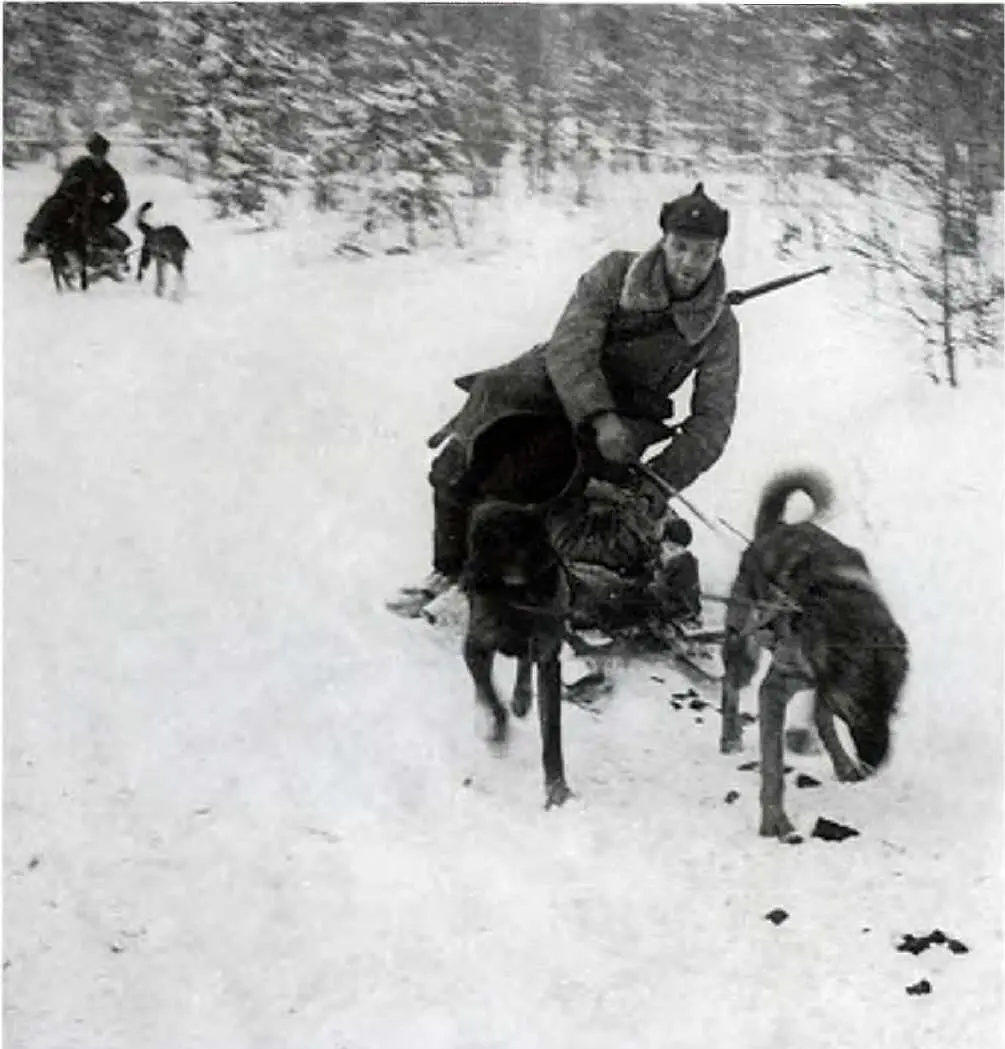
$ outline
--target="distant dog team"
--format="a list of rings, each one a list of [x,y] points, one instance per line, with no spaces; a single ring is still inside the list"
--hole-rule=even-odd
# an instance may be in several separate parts
[[[47,199],[28,223],[23,238],[23,249],[18,261],[24,262],[43,257],[48,259],[56,290],[78,286],[84,291],[95,277],[108,276],[121,281],[129,269],[124,255],[113,265],[105,256],[109,253],[100,246],[88,243],[71,203],[55,195]],[[145,217],[154,204],[149,200],[138,209],[135,222],[143,237],[137,271],[137,282],[141,282],[152,262],[155,268],[155,295],[162,296],[166,289],[168,272],[173,271],[175,275],[174,296],[180,299],[186,288],[185,261],[192,246],[179,226],[171,224],[156,226],[150,224]]]

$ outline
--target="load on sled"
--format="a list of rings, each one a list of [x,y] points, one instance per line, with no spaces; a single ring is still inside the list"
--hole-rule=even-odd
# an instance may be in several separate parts
[[[704,631],[698,562],[691,549],[692,526],[669,505],[668,495],[640,471],[622,471],[618,477],[577,436],[562,415],[526,411],[505,415],[484,428],[471,443],[467,481],[476,488],[475,501],[494,499],[536,509],[545,520],[551,540],[567,571],[572,597],[568,642],[576,653],[583,656],[667,654],[693,661],[701,654],[696,649],[719,639],[715,631]],[[418,607],[418,613],[435,622],[443,614],[441,601]],[[446,427],[430,440],[436,444],[449,434]],[[674,432],[664,426],[667,439]],[[468,379],[457,380],[463,389]]]

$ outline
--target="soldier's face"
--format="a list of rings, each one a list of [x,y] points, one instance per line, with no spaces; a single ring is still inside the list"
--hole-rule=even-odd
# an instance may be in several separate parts
[[[671,231],[665,237],[662,243],[666,269],[671,291],[675,296],[686,297],[691,295],[705,282],[720,254],[722,245],[721,240]]]

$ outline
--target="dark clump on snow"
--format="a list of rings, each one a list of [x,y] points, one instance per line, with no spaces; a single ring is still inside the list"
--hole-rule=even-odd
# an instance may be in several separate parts
[[[732,804],[739,799],[740,793],[735,790],[730,790],[725,796],[724,800],[726,804]]]
[[[854,828],[841,824],[823,817],[818,817],[811,836],[827,841],[839,842],[859,835],[859,831]]]
[[[699,698],[695,698],[690,701],[689,706],[690,710],[700,711],[705,709],[709,704],[705,701]]]
[[[737,767],[739,771],[757,771],[760,767],[760,763],[755,760],[744,763]],[[793,771],[793,767],[786,764],[783,768],[783,773],[787,774]]]
[[[821,786],[821,782],[808,774],[800,773],[797,777],[795,783],[798,788],[808,788],[819,787]]]
[[[930,983],[927,979],[922,979],[916,983],[907,987],[906,991],[908,995],[916,996],[929,994],[933,991]]]
[[[699,694],[695,689],[690,687],[684,692],[676,692],[671,694],[673,699],[680,700],[698,698]]]
[[[788,912],[780,908],[776,908],[769,912],[765,916],[766,920],[770,921],[777,926],[781,924],[789,918]]]
[[[958,939],[950,938],[941,929],[934,929],[931,933],[921,936],[916,936],[909,933],[904,935],[901,942],[895,949],[899,952],[909,953],[916,956],[922,953],[931,946],[938,945],[945,945],[950,952],[954,954],[969,953],[969,948]]]

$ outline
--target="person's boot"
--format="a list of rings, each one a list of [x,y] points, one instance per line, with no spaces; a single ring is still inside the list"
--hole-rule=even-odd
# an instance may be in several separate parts
[[[456,585],[456,578],[434,569],[421,583],[402,587],[397,595],[386,602],[388,610],[404,618],[419,618],[427,606]]]

